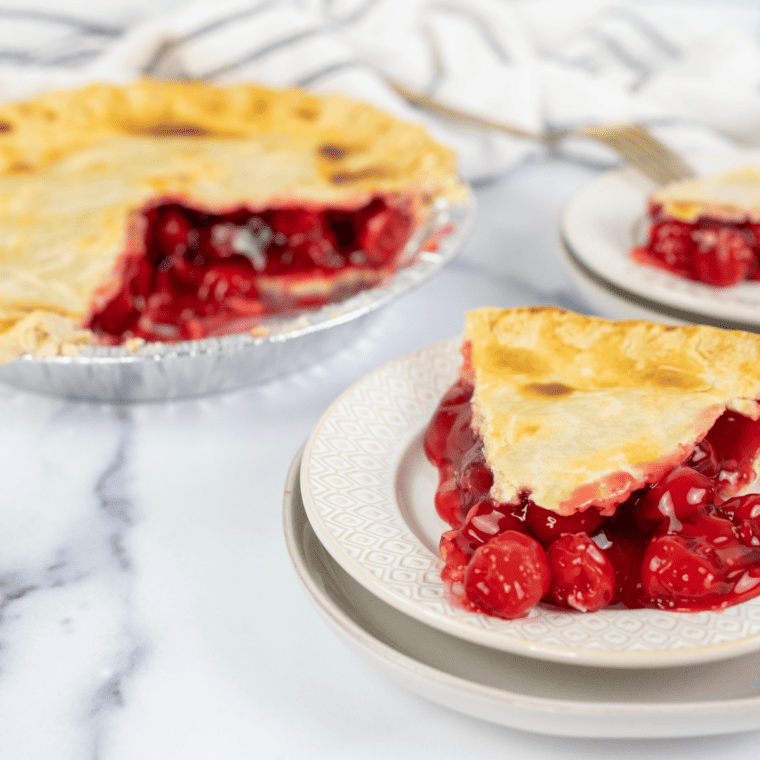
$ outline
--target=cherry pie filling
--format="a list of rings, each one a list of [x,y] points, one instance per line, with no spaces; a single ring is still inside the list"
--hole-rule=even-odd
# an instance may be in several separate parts
[[[720,287],[730,286],[746,280],[760,280],[760,223],[746,218],[734,220],[720,220],[702,215],[693,222],[683,221],[668,214],[664,209],[663,204],[651,203],[649,207],[650,228],[647,243],[632,250],[632,258],[638,262],[662,268],[682,277]]]
[[[472,383],[461,377],[443,397],[426,431],[423,444],[427,458],[440,470],[435,506],[440,517],[452,527],[441,536],[442,577],[457,603],[469,610],[507,619],[525,616],[539,601],[590,613],[612,604],[680,611],[719,610],[760,595],[760,494],[731,496],[754,479],[753,463],[760,449],[760,421],[726,410],[684,463],[675,467],[664,479],[633,492],[611,517],[604,517],[593,508],[564,517],[535,504],[526,490],[516,503],[498,503],[488,495],[494,478],[485,460],[482,442],[472,427]]]
[[[301,206],[268,208],[257,212],[244,207],[217,214],[191,208],[180,203],[168,202],[142,209],[142,243],[124,256],[120,290],[92,312],[84,326],[94,332],[103,344],[117,345],[133,337],[157,342],[196,339],[225,332],[226,326],[254,325],[257,318],[293,310],[316,308],[355,293],[367,280],[367,272],[379,277],[393,270],[414,229],[415,219],[409,205],[376,196],[361,208],[350,210]],[[322,287],[309,287],[315,280],[324,282]],[[323,286],[331,281],[339,281],[336,287]],[[354,269],[358,278],[345,277]]]

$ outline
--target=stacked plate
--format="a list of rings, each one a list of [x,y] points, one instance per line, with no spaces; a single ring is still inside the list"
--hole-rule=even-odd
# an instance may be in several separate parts
[[[439,574],[438,540],[447,527],[436,515],[433,504],[438,472],[426,461],[422,447],[423,432],[442,394],[458,376],[458,341],[447,341],[410,353],[378,369],[350,388],[327,410],[291,467],[284,502],[284,528],[290,554],[304,589],[324,619],[349,646],[393,679],[419,694],[456,710],[503,725],[552,734],[597,737],[669,737],[726,733],[760,728],[760,599],[717,612],[680,614],[649,610],[608,609],[589,615],[540,605],[525,619],[506,621],[463,611],[450,601]]]
[[[718,288],[685,279],[656,268],[637,264],[629,257],[633,246],[644,241],[647,231],[646,209],[648,197],[656,188],[652,182],[631,169],[606,172],[588,183],[575,194],[565,208],[560,223],[561,259],[567,272],[580,291],[602,316],[615,319],[641,318],[674,323],[700,323],[721,327],[756,331],[760,330],[760,283],[749,282],[726,288]],[[723,170],[735,164],[738,159],[705,161],[711,171]],[[754,154],[739,159],[739,164],[760,163],[760,157]]]

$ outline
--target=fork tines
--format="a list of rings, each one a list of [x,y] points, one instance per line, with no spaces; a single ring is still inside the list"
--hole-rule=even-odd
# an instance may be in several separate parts
[[[684,160],[656,138],[643,125],[631,124],[614,124],[591,127],[580,130],[575,134],[596,140],[607,145],[615,150],[630,164],[660,184],[664,184],[696,176],[695,172]]]

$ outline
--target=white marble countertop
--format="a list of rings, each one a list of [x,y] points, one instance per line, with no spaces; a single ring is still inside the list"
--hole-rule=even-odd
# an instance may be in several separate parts
[[[623,741],[556,738],[495,726],[428,702],[385,680],[332,634],[303,593],[289,560],[282,535],[282,499],[287,467],[325,408],[351,383],[388,359],[460,332],[464,310],[478,306],[553,303],[590,312],[558,265],[557,219],[564,202],[594,172],[553,159],[523,166],[498,182],[478,189],[479,213],[475,230],[460,256],[442,273],[383,312],[352,345],[307,370],[263,386],[198,400],[128,405],[75,403],[0,386],[0,479],[3,484],[0,511],[0,758],[31,760],[106,760],[296,758],[557,758],[749,758],[757,756],[758,733],[700,739]]]

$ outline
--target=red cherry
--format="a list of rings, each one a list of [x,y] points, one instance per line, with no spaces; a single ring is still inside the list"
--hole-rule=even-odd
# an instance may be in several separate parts
[[[749,235],[741,230],[714,223],[708,223],[695,230],[692,236],[698,244],[693,257],[693,269],[696,279],[709,284],[722,287],[732,285],[747,279],[757,266],[757,262]]]
[[[682,535],[690,537],[702,538],[712,546],[718,548],[736,539],[735,527],[731,520],[722,515],[718,510],[712,513],[701,513],[689,522],[684,522],[678,532]]]
[[[390,261],[404,246],[412,233],[414,225],[414,215],[406,209],[389,207],[382,201],[377,199],[372,202],[363,215],[363,226],[356,238],[356,244],[363,252],[369,265],[380,266]]]
[[[714,447],[708,438],[704,438],[703,440],[697,443],[690,457],[684,464],[686,466],[696,470],[709,478],[713,478],[718,474],[720,467],[720,462],[717,457]]]
[[[289,238],[297,238],[292,241],[294,245],[307,237],[315,238],[322,235],[323,226],[320,214],[306,209],[291,208],[271,209],[266,215],[266,221],[274,233],[279,233]]]
[[[611,562],[586,533],[564,534],[555,540],[547,550],[547,556],[552,575],[549,597],[560,606],[576,609],[583,612],[594,612],[610,604],[614,598],[616,587],[615,571]]]
[[[523,520],[519,515],[522,509],[520,505],[514,506],[501,504],[487,497],[474,505],[469,511],[462,529],[462,534],[472,542],[475,546],[486,543],[500,533],[510,530],[525,532],[526,528]]]
[[[487,496],[493,481],[491,471],[485,464],[483,449],[473,431],[468,427],[468,433],[463,432],[458,437],[460,446],[472,439],[473,443],[461,455],[459,466],[456,470],[455,477],[461,496],[463,512],[465,516],[472,506]]]
[[[451,422],[445,441],[445,447],[439,456],[440,460],[439,466],[449,463],[455,463],[459,464],[471,449],[480,445],[470,423],[471,414],[468,408],[465,414],[458,414]],[[439,438],[443,438],[442,433]]]
[[[473,547],[461,534],[459,530],[451,530],[443,533],[440,541],[439,548],[444,567],[441,572],[441,579],[449,585],[463,582],[467,565],[473,553]]]
[[[308,240],[298,245],[293,245],[290,249],[294,257],[294,261],[306,262],[307,266],[313,265],[327,269],[338,269],[344,267],[346,263],[346,259],[336,249],[332,241],[324,237],[319,237],[315,240]]]
[[[622,602],[628,608],[639,608],[643,606],[643,595],[640,578],[641,565],[644,549],[644,539],[633,524],[631,530],[618,533],[612,530],[594,535],[595,541],[612,565],[615,575],[616,587],[612,603]]]
[[[703,474],[689,467],[677,466],[661,481],[645,492],[633,509],[633,513],[636,524],[645,534],[680,531],[682,522],[694,519],[698,514],[705,513],[714,502],[715,490],[713,481]]]
[[[469,404],[472,397],[474,389],[472,383],[460,377],[446,392],[439,403],[439,408],[457,408],[463,405],[470,409]]]
[[[253,218],[253,229],[263,230],[268,227],[271,234],[271,240],[267,239],[266,250],[266,274],[281,275],[303,270],[311,270],[315,267],[330,269],[337,269],[345,266],[347,260],[335,251],[335,241],[332,231],[326,224],[323,212],[303,208],[294,207],[271,209]]]
[[[470,502],[476,501],[487,495],[493,484],[493,475],[490,469],[486,464],[481,451],[479,456],[473,459],[460,473],[459,482],[459,486]]]
[[[739,520],[760,518],[760,494],[752,493],[730,499],[720,505],[720,512],[735,523]]]
[[[684,222],[668,219],[668,220],[653,224],[650,230],[650,237],[647,249],[649,253],[665,265],[667,269],[685,275],[690,271],[692,254],[695,244],[692,238],[692,225]]]
[[[134,310],[132,300],[127,292],[121,291],[99,311],[92,316],[87,325],[88,328],[110,343],[117,344],[125,333],[129,332],[140,315]]]
[[[423,445],[428,461],[439,468],[444,462],[449,434],[456,423],[459,415],[456,409],[442,407],[437,410],[426,431]]]
[[[465,592],[468,599],[488,614],[507,619],[522,617],[539,602],[549,588],[551,575],[545,552],[538,542],[526,534],[511,530],[503,533],[476,549],[467,567],[465,575]]]
[[[331,232],[336,244],[343,253],[350,254],[358,249],[356,242],[357,235],[356,230],[360,224],[360,220],[353,214],[347,211],[331,211],[326,214],[325,223]]]
[[[668,533],[654,538],[647,545],[642,562],[642,589],[647,596],[660,602],[663,607],[679,607],[684,604],[709,603],[730,591],[732,585],[726,580],[722,563],[714,548],[704,539],[687,537],[679,534]]]
[[[177,207],[168,207],[160,211],[156,229],[156,242],[165,257],[183,256],[187,250],[189,235],[193,228],[185,215]]]
[[[464,417],[469,428],[471,416],[470,402],[473,388],[471,384],[460,378],[446,393],[440,401],[426,430],[423,443],[425,453],[429,461],[438,467],[444,462],[450,435],[460,417]]]
[[[755,248],[760,248],[760,224],[756,222],[748,222],[744,227],[745,231],[749,236],[752,241]]]
[[[734,495],[754,480],[755,474],[753,466],[760,450],[760,422],[732,410],[726,410],[718,419],[705,437],[714,447],[716,458],[721,463],[717,477],[717,490],[720,497],[727,498]]]
[[[563,516],[543,508],[528,499],[526,513],[526,521],[531,531],[539,540],[546,547],[563,534],[571,534],[584,532],[590,534],[599,528],[604,519],[596,509],[592,508],[567,516]]]
[[[221,259],[217,259],[204,270],[198,294],[200,300],[222,301],[234,295],[246,295],[253,289],[251,279],[254,272],[252,264],[245,256],[236,255]]]
[[[465,504],[463,495],[457,484],[453,470],[449,467],[442,467],[440,471],[440,480],[434,499],[434,505],[438,515],[453,528],[459,528],[463,523],[466,516]]]
[[[733,578],[737,571],[742,571],[756,566],[760,560],[760,551],[742,542],[737,526],[730,520],[717,513],[700,515],[695,521],[683,525],[681,533],[684,537],[696,539],[711,547],[724,575],[729,579]]]
[[[731,520],[736,529],[739,539],[746,547],[760,548],[760,494],[748,494],[743,496],[735,497],[723,503],[720,507],[720,513]]]

